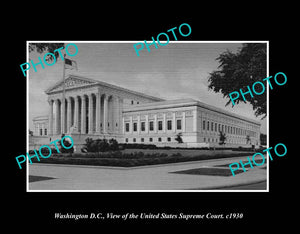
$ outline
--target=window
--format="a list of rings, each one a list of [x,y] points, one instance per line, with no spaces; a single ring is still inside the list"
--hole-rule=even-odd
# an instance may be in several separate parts
[[[163,126],[162,121],[158,121],[158,130],[162,130],[163,129],[162,126]]]
[[[158,142],[161,142],[162,140],[160,136],[158,139]]]
[[[153,140],[153,138],[149,138],[149,142],[152,142]]]
[[[42,136],[42,133],[43,129],[40,129],[40,136]]]
[[[131,102],[132,106],[134,103],[133,99]]]
[[[137,123],[135,123],[137,122],[133,123],[133,131],[137,131]]]
[[[126,137],[125,142],[128,143],[128,138],[127,139]]]
[[[179,120],[181,119],[177,120],[177,130],[181,130],[182,129],[181,124],[181,120]]]
[[[214,128],[216,132],[217,130],[217,123],[215,123],[215,128]]]
[[[47,129],[44,129],[44,135],[47,135]]]
[[[141,122],[141,131],[145,131],[145,122]]]
[[[213,131],[214,127],[214,125],[212,121],[211,123],[211,131]]]
[[[207,121],[207,130],[209,130],[209,121]]]
[[[154,130],[154,123],[155,122],[151,121],[149,123],[149,130],[152,131]]]
[[[136,142],[136,138],[133,138],[133,142]]]
[[[141,138],[141,142],[144,142],[144,138]]]
[[[205,130],[205,120],[203,120],[203,130]]]
[[[167,130],[172,130],[172,120],[168,120],[167,123]]]
[[[129,132],[130,125],[128,124],[130,123],[126,123],[125,126],[125,131],[128,132]]]
[[[170,136],[169,138],[168,136],[167,141],[170,142],[171,140]]]

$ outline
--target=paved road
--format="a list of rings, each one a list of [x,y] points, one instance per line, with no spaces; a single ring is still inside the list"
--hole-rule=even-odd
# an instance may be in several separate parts
[[[255,183],[251,184],[242,185],[226,187],[217,188],[223,190],[225,189],[228,190],[265,190],[267,188],[267,184],[266,181],[264,181],[262,182]]]
[[[161,165],[145,166],[134,168],[119,168],[100,166],[85,166],[65,165],[43,164],[37,163],[29,165],[29,174],[35,176],[42,176],[55,178],[56,179],[41,180],[29,183],[29,191],[54,191],[52,190],[67,191],[89,190],[96,191],[109,191],[113,190],[124,191],[167,191],[188,190],[192,191],[199,190],[211,190],[226,186],[233,186],[261,182],[266,180],[267,174],[266,170],[259,167],[251,168],[246,172],[238,174],[235,177],[231,176],[218,176],[196,175],[169,173],[171,172],[206,167],[210,167],[238,161],[241,159],[245,160],[247,156],[239,157],[191,162]],[[226,188],[223,190],[231,190]]]

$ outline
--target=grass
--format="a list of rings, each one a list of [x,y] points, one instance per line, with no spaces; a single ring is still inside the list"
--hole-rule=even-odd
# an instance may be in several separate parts
[[[41,176],[37,176],[29,175],[29,183],[32,182],[40,181],[45,180],[54,179],[56,178]]]
[[[215,165],[215,167],[230,167],[228,166],[232,163],[227,163],[229,164]],[[245,164],[249,162],[247,161],[243,161],[244,166],[245,168],[249,168],[251,167],[250,164]],[[258,164],[260,164],[264,161],[262,160],[256,160],[257,165]],[[253,167],[258,166],[256,165],[252,162]],[[266,166],[264,166],[263,169],[266,169]],[[240,163],[239,161],[238,163]]]
[[[41,158],[38,162],[35,157],[31,159],[35,163],[43,163],[62,164],[85,165],[108,166],[125,167],[130,167],[148,165],[164,164],[171,163],[193,161],[222,158],[240,156],[250,155],[252,152],[241,152],[228,150],[224,151],[200,150],[172,149],[165,150],[155,149],[125,149],[127,150],[112,152],[108,152],[100,153],[102,152],[93,153],[53,154],[48,159]]]
[[[211,167],[213,168],[201,168],[191,169],[182,171],[170,172],[173,173],[182,174],[199,175],[219,176],[232,176],[232,173],[230,169],[224,168],[215,168]],[[243,173],[245,171],[241,170],[237,170],[236,172],[235,170],[235,174]]]

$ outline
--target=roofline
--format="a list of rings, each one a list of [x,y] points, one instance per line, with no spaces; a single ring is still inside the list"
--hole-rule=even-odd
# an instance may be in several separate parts
[[[66,88],[66,90],[77,89],[75,88],[80,88],[93,85],[99,85],[108,87],[114,89],[116,89],[131,93],[135,95],[141,96],[147,98],[157,101],[165,101],[165,99],[159,98],[149,95],[135,91],[131,90],[115,85],[110,84],[105,82],[96,80],[89,78],[77,75],[71,74],[69,74],[66,79],[70,78],[71,77],[82,79],[87,81],[94,82],[94,84],[90,84],[79,86],[81,87]],[[51,87],[46,90],[45,91],[46,94],[51,94],[50,91],[52,89],[64,81],[62,80],[60,80],[60,81],[56,83]],[[62,91],[56,91],[53,93],[57,93]]]
[[[49,116],[47,115],[39,115],[41,116],[37,116],[33,118],[32,119],[32,120],[36,120],[49,118]]]
[[[241,115],[236,114],[220,108],[212,106],[196,100],[192,99],[178,99],[176,100],[172,100],[159,102],[142,104],[136,105],[128,108],[124,108],[123,112],[125,113],[127,112],[131,112],[147,110],[153,110],[171,108],[185,107],[196,106],[209,110],[216,112],[235,118],[245,121],[253,123],[257,125],[261,125],[261,123],[260,122]],[[171,103],[175,101],[179,101],[174,103]]]

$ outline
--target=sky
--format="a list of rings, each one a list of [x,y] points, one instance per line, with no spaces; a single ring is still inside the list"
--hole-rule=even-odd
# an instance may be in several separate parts
[[[261,120],[261,116],[255,117],[251,104],[240,103],[232,108],[232,105],[225,106],[228,100],[224,98],[221,93],[216,93],[208,89],[208,81],[209,73],[217,69],[219,64],[216,59],[219,55],[227,50],[235,52],[243,45],[240,43],[222,43],[176,42],[171,42],[164,46],[160,46],[156,49],[153,44],[150,48],[150,53],[144,45],[144,49],[139,52],[140,56],[137,56],[133,45],[138,42],[127,43],[113,42],[99,43],[92,42],[86,43],[74,42],[78,49],[78,53],[72,57],[68,56],[66,57],[76,61],[79,71],[66,69],[66,75],[70,74],[74,74],[101,81],[168,100],[187,98],[191,98],[258,121],[262,124],[261,129],[262,133],[266,134],[266,124],[267,118]],[[47,96],[44,91],[62,79],[63,71],[63,64],[60,57],[55,64],[51,66],[45,66],[44,70],[40,65],[36,65],[37,73],[32,68],[29,70],[28,83],[29,91],[28,95],[29,113],[29,128],[33,131],[33,125],[32,120],[34,117],[48,114],[48,107]],[[45,53],[41,54],[34,52],[30,52],[29,57],[33,62],[37,63],[40,56],[42,59]],[[70,54],[74,54],[76,49],[72,46],[68,46]],[[71,42],[65,42],[66,45]]]

